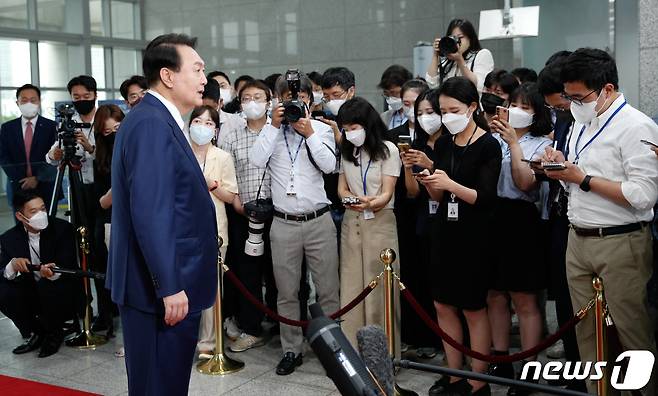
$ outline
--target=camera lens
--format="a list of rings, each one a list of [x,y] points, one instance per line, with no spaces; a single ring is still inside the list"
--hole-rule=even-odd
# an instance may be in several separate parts
[[[458,50],[458,42],[454,36],[444,36],[439,42],[439,54],[442,56],[447,56],[445,55],[456,53]]]
[[[288,122],[292,123],[296,122],[304,116],[304,108],[300,102],[294,101],[284,103],[284,116]]]

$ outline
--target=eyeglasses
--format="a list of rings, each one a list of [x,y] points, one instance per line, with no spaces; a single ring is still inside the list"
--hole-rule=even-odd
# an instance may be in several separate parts
[[[590,96],[593,93],[597,92],[597,90],[592,90],[592,91],[583,97],[581,98],[575,98],[569,95],[568,95],[564,92],[563,92],[559,95],[564,99],[577,104],[578,105],[583,105],[583,100]]]
[[[258,102],[265,102],[267,98],[265,95],[261,96],[259,95],[257,95],[252,97],[250,96],[245,96],[241,98],[241,103],[247,103],[253,100],[253,101]]]
[[[345,96],[346,96],[348,92],[346,91],[342,91],[342,93],[333,93],[331,96],[331,97],[326,96],[322,98],[322,102],[325,103],[327,103],[332,100],[337,99],[341,99]]]

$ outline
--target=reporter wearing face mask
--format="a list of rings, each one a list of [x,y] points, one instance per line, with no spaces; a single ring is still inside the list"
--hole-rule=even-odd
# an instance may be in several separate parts
[[[519,318],[522,350],[530,349],[539,343],[542,330],[542,320],[537,301],[537,293],[546,287],[547,269],[541,253],[542,249],[540,214],[535,204],[540,198],[539,190],[540,184],[529,164],[523,160],[538,160],[552,141],[544,136],[552,131],[550,114],[544,104],[543,97],[533,83],[525,83],[510,94],[509,123],[495,115],[491,124],[495,137],[499,140],[503,156],[497,190],[498,196],[493,222],[497,228],[493,236],[495,246],[508,248],[496,249],[492,261],[494,265],[491,288],[487,299],[492,332],[494,354],[509,354],[511,315],[509,308],[510,297]],[[513,378],[513,366],[503,363],[494,366],[494,374]],[[509,390],[508,395],[525,395],[530,392],[514,387]],[[514,236],[513,245],[509,244],[510,235]]]
[[[338,189],[340,198],[358,198],[359,202],[345,205],[347,209],[343,220],[341,238],[341,251],[340,282],[341,306],[345,305],[365,288],[381,271],[380,252],[387,247],[398,251],[398,240],[395,216],[393,211],[395,183],[400,173],[401,164],[397,147],[391,142],[384,140],[385,126],[375,109],[363,98],[356,97],[348,101],[340,109],[337,120],[344,129],[345,137],[341,144],[341,162]],[[367,297],[365,301],[343,317],[342,329],[349,340],[356,346],[356,331],[367,324],[384,325],[383,289]]]
[[[77,267],[73,225],[63,220],[55,218],[49,221],[46,211],[46,204],[35,190],[23,190],[16,193],[13,200],[18,224],[0,236],[0,311],[10,319],[19,330],[25,342],[13,350],[13,354],[23,354],[40,348],[38,358],[47,357],[57,352],[63,339],[62,325],[73,304],[73,295],[79,282],[52,272],[53,267],[73,269]],[[39,271],[32,272],[27,268],[29,264],[41,266]]]
[[[383,72],[378,88],[383,89],[383,96],[386,102],[388,109],[381,114],[382,119],[389,129],[393,129],[403,124],[407,121],[407,114],[405,111],[402,95],[402,86],[413,78],[412,73],[404,67],[399,65],[391,65]]]
[[[232,204],[238,190],[233,160],[229,153],[212,145],[211,141],[214,137],[219,123],[219,114],[214,107],[205,105],[194,108],[190,116],[189,131],[192,150],[203,172],[210,195],[215,206],[218,235],[225,241],[220,249],[224,258],[229,244],[228,223],[224,204]],[[200,355],[211,355],[215,344],[214,336],[213,306],[202,311],[199,333],[199,340],[197,344]]]
[[[419,179],[433,200],[438,202],[437,219],[432,231],[432,290],[438,321],[443,329],[455,340],[464,344],[460,313],[464,314],[470,335],[470,348],[486,355],[490,352],[490,330],[486,307],[486,298],[489,281],[489,258],[491,247],[488,243],[494,230],[490,228],[491,215],[496,201],[496,191],[502,154],[498,143],[485,129],[486,125],[479,111],[479,97],[475,84],[463,77],[454,77],[445,81],[439,89],[439,102],[443,125],[449,133],[440,137],[435,144],[434,174],[425,169]],[[430,390],[430,395],[451,394],[455,393],[485,395],[490,394],[489,386],[485,383],[452,377],[437,381]],[[448,366],[457,369],[463,369],[463,354],[444,342]],[[475,372],[485,372],[489,366],[485,361],[473,360],[471,365]]]

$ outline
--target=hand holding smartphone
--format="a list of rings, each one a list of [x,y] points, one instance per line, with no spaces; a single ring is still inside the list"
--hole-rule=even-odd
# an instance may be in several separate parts
[[[505,122],[509,122],[509,109],[505,107],[501,106],[497,106],[496,109],[496,116],[497,114],[499,120],[504,120]]]
[[[400,152],[407,152],[410,148],[411,150],[411,145],[412,141],[411,136],[407,135],[403,135],[399,136],[399,141],[397,145]]]

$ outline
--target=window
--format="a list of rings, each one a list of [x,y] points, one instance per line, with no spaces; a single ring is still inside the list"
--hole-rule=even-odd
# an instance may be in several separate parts
[[[68,45],[64,43],[38,42],[39,60],[40,86],[45,87],[65,87],[72,76],[85,74],[84,60],[84,52],[81,46]]]
[[[72,33],[83,33],[82,6],[83,0],[37,0],[37,14],[38,30]]]
[[[142,56],[141,51],[132,49],[114,48],[113,51],[113,72],[114,88],[118,89],[123,81],[131,76],[136,74],[141,75],[142,73]]]
[[[28,28],[27,7],[26,0],[3,0],[0,5],[0,26],[10,28]]]
[[[106,88],[105,69],[105,61],[104,48],[101,46],[91,46],[91,57],[92,69],[91,76],[96,80],[98,89],[102,89]]]
[[[118,38],[137,39],[141,37],[141,32],[139,28],[139,23],[135,22],[140,20],[139,7],[133,1],[126,1],[112,0],[111,5],[111,25],[112,37]]]
[[[0,39],[0,86],[7,87],[17,87],[27,83],[31,82],[31,74],[30,69],[24,66],[30,64],[30,53],[28,41],[22,40]]]

